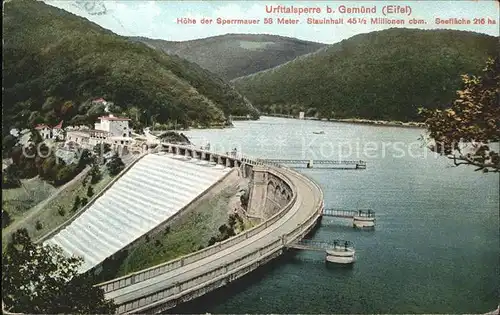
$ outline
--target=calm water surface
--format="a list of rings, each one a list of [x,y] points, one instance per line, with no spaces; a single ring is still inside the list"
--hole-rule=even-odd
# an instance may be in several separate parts
[[[352,230],[350,221],[325,218],[312,238],[319,240],[342,238],[353,241],[357,252],[358,260],[352,268],[331,268],[324,263],[324,254],[315,252],[300,252],[290,253],[231,285],[179,308],[174,312],[215,313],[478,313],[490,311],[498,306],[499,266],[499,180],[497,175],[476,173],[469,167],[452,167],[450,161],[436,156],[422,147],[419,138],[423,130],[326,122],[291,120],[265,117],[258,121],[235,123],[235,128],[219,130],[193,130],[185,133],[198,145],[211,144],[212,149],[225,152],[235,148],[247,155],[270,158],[362,159],[367,161],[367,170],[299,169],[319,183],[324,191],[326,208],[372,208],[377,214],[376,230],[370,232]],[[316,131],[325,131],[323,135],[312,134]]]

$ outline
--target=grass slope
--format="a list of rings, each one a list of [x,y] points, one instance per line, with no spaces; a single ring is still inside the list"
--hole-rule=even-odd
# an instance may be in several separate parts
[[[252,75],[235,79],[233,82],[238,90],[263,112],[298,115],[298,111],[305,110],[308,117],[314,115],[324,118],[359,118],[408,121],[418,120],[417,107],[435,107],[445,105],[453,99],[455,92],[460,86],[460,75],[466,73],[479,73],[488,57],[498,54],[498,38],[477,33],[449,30],[425,30],[394,28],[386,30],[357,35],[325,48],[313,54],[301,57],[278,67]]]
[[[52,185],[44,181],[38,177],[33,177],[35,178],[21,180],[22,186],[18,188],[6,189],[2,189],[2,210],[6,210],[12,217],[15,220],[23,216],[24,213],[37,204],[47,198],[56,191],[56,188]]]
[[[224,35],[188,41],[177,42],[145,38],[141,37],[133,37],[132,40],[142,42],[171,54],[175,54],[187,59],[220,76],[225,79],[232,79],[274,67],[291,60],[299,56],[313,52],[325,46],[325,44],[274,35],[258,34],[228,34]]]
[[[95,194],[101,191],[106,185],[110,183],[113,178],[103,169],[103,176],[100,181],[93,185],[89,183],[90,179],[85,175],[76,180],[71,182],[66,188],[41,208],[34,207],[27,209],[25,207],[23,213],[17,213],[13,216],[14,220],[11,224],[2,230],[2,242],[5,246],[11,234],[20,228],[26,228],[33,240],[37,240],[63,223],[72,217],[75,213],[71,211],[76,196],[90,200],[91,198],[86,195],[89,185],[91,185]],[[36,221],[41,223],[41,229],[36,229]],[[6,190],[11,194],[15,194],[18,189],[12,190]],[[49,186],[45,183],[43,187]],[[59,212],[63,209],[64,213]],[[30,213],[35,210],[35,213]]]
[[[78,16],[35,0],[16,0],[4,4],[4,33],[3,57],[5,61],[3,73],[3,130],[14,125],[27,126],[41,122],[56,124],[61,119],[67,121],[93,123],[95,118],[103,113],[103,108],[91,106],[90,100],[99,97],[112,101],[126,113],[139,112],[139,119],[161,123],[175,121],[179,124],[205,125],[223,122],[228,114],[241,115],[258,114],[252,106],[228,84],[208,71],[191,62],[151,48],[144,44],[132,42]]]

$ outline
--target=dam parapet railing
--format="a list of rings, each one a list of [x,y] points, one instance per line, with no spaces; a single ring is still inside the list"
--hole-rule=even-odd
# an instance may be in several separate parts
[[[127,301],[114,301],[118,305],[117,313],[132,313],[148,311],[159,312],[173,307],[181,303],[202,295],[214,289],[222,286],[244,275],[270,260],[278,256],[286,249],[286,245],[304,237],[315,225],[323,210],[323,194],[319,186],[307,177],[291,169],[274,163],[268,163],[252,157],[214,153],[190,146],[162,143],[167,152],[211,161],[233,167],[250,166],[270,166],[265,170],[279,178],[292,190],[292,198],[284,207],[266,221],[229,239],[198,251],[161,264],[95,285],[103,289],[106,294],[141,282],[182,267],[220,252],[260,233],[283,217],[296,203],[298,194],[297,189],[286,173],[293,172],[316,187],[320,193],[320,197],[309,217],[290,232],[276,239],[269,239],[267,244],[236,260],[208,269],[201,274],[182,282],[175,282],[165,288],[160,288],[156,291]],[[143,288],[140,287],[133,291],[138,291]]]
[[[118,313],[140,313],[145,311],[157,313],[176,306],[180,303],[193,299],[219,287],[223,286],[236,279],[246,274],[272,259],[278,257],[284,251],[287,244],[292,243],[308,234],[317,222],[320,215],[323,205],[322,200],[316,206],[319,210],[314,211],[305,221],[298,225],[295,229],[283,236],[274,240],[269,240],[269,243],[238,259],[218,267],[208,270],[202,274],[182,282],[173,283],[168,287],[121,304],[119,303]],[[295,197],[284,208],[268,221],[264,222],[261,226],[267,226],[272,224],[285,215],[295,202]]]
[[[297,197],[296,189],[293,183],[285,176],[270,168],[268,172],[283,179],[290,188],[293,193],[292,198],[284,208],[278,212],[268,220],[256,226],[222,242],[218,243],[195,252],[164,263],[114,279],[95,285],[101,288],[107,293],[153,278],[157,276],[171,271],[186,265],[208,257],[223,250],[231,247],[240,242],[261,232],[269,226],[273,224],[286,214],[287,210],[294,204]],[[241,161],[250,165],[264,165],[251,158],[241,158]],[[169,144],[169,145],[190,150],[205,151],[196,148]],[[232,159],[238,159],[235,157],[217,154],[206,151],[205,152]]]

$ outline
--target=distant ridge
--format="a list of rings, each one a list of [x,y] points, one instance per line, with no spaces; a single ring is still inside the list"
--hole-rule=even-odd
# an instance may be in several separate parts
[[[27,128],[40,123],[53,125],[63,120],[69,124],[92,124],[99,115],[103,114],[104,108],[92,104],[90,100],[101,97],[116,104],[113,112],[137,119],[136,123],[149,124],[153,121],[166,125],[193,126],[224,125],[230,115],[250,115],[256,119],[258,113],[252,105],[230,85],[219,77],[196,64],[186,60],[129,40],[71,13],[36,0],[17,0],[4,4],[4,37],[3,54],[5,62],[3,69],[3,98],[2,103],[4,130],[14,127]]]
[[[274,67],[302,55],[310,53],[326,46],[325,44],[288,37],[264,34],[227,34],[211,37],[187,41],[169,41],[139,37],[131,37],[130,40],[143,42],[150,46],[164,51],[170,54],[174,54],[193,62],[227,80],[257,72]]]
[[[332,45],[326,46],[310,54],[301,56],[291,61],[260,72],[232,80],[237,90],[250,100],[261,112],[296,115],[301,111],[305,111],[307,116],[315,116],[319,118],[358,118],[384,120],[418,121],[417,107],[437,107],[445,105],[453,99],[461,83],[460,75],[466,73],[479,73],[484,66],[488,57],[498,56],[498,38],[479,33],[451,30],[428,30],[394,28],[390,29],[357,35]]]

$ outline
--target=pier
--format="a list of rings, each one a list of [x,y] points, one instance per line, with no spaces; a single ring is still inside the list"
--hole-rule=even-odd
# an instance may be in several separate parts
[[[323,216],[335,217],[340,218],[353,218],[357,216],[375,217],[375,213],[373,210],[369,209],[350,210],[340,209],[325,208],[324,210],[323,208]]]
[[[304,239],[286,246],[289,248],[304,250],[319,251],[326,252],[325,261],[338,264],[352,264],[356,260],[355,251],[352,242],[344,240],[337,239],[332,242],[324,241],[317,241]]]
[[[322,216],[341,218],[353,218],[353,227],[358,228],[373,228],[375,225],[375,212],[370,209],[355,210],[333,209],[328,209],[324,208],[322,212]]]
[[[259,159],[260,162],[281,165],[299,165],[306,168],[315,168],[315,166],[320,166],[317,168],[326,169],[330,168],[337,169],[366,169],[366,161],[358,160],[331,160],[293,159]]]
[[[317,241],[306,239],[302,239],[302,240],[292,243],[286,246],[289,248],[304,250],[321,251],[325,251],[331,249],[333,249],[336,245],[335,240],[334,242],[322,241]]]

